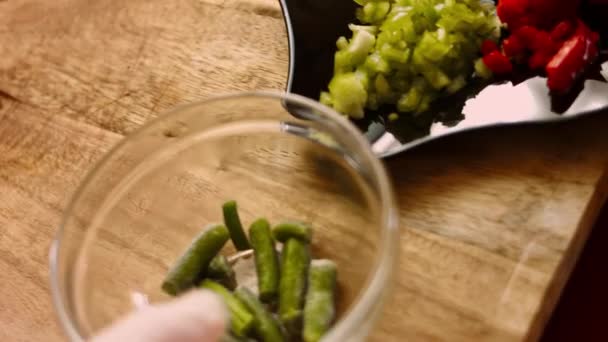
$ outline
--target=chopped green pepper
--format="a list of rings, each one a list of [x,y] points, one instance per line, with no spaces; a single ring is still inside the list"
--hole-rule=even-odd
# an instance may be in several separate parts
[[[399,112],[412,114],[425,112],[436,99],[456,92],[464,87],[475,71],[478,76],[487,77],[487,72],[474,62],[480,57],[480,47],[484,40],[498,38],[500,25],[494,6],[486,1],[472,0],[354,0],[361,6],[356,13],[361,25],[348,25],[352,32],[352,38],[342,37],[338,39],[334,62],[334,75],[328,85],[328,91],[321,94],[321,102],[344,114],[356,119],[364,117],[365,109],[375,110],[384,105],[395,105]]]

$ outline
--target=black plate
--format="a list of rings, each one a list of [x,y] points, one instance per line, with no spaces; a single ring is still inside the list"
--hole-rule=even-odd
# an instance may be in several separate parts
[[[367,113],[365,119],[354,121],[368,137],[375,152],[382,156],[390,156],[405,150],[410,147],[443,135],[474,128],[505,124],[526,123],[540,121],[557,121],[608,108],[608,84],[600,72],[601,63],[608,60],[608,26],[605,19],[608,15],[608,5],[583,8],[585,20],[594,30],[601,32],[601,57],[588,73],[567,96],[552,96],[545,85],[546,79],[521,72],[509,79],[497,80],[492,84],[472,84],[455,95],[437,102],[429,112],[418,116],[416,120],[403,116],[396,122],[390,122],[385,118],[391,107]],[[290,70],[288,84],[288,91],[317,100],[321,91],[325,90],[333,72],[333,57],[336,50],[335,42],[341,36],[351,37],[347,24],[356,22],[355,13],[356,5],[353,0],[281,0],[289,35],[290,59]]]

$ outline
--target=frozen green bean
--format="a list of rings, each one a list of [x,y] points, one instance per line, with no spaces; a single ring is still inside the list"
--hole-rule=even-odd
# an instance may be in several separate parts
[[[236,298],[236,296],[223,286],[217,282],[207,279],[200,284],[201,288],[207,289],[212,291],[219,295],[224,301],[230,313],[231,325],[231,329],[234,334],[239,337],[243,337],[251,333],[254,326],[255,318],[246,305]]]
[[[277,296],[279,284],[279,265],[278,256],[275,247],[275,243],[271,233],[269,222],[265,219],[261,218],[252,223],[249,230],[249,234],[252,247],[254,251],[255,262],[257,274],[259,298],[266,303],[272,302]]]
[[[221,255],[217,255],[211,262],[208,268],[207,277],[218,282],[226,287],[231,290],[233,290],[237,287],[236,280],[236,276],[235,272],[225,256]]]
[[[305,292],[306,288],[307,274],[310,262],[310,252],[308,244],[300,240],[293,238],[289,238],[285,243],[283,247],[282,254],[281,273],[279,289],[279,317],[291,335],[296,335],[301,326]]]
[[[263,305],[253,293],[246,288],[240,287],[235,291],[235,295],[249,310],[255,317],[254,329],[258,338],[262,341],[267,342],[281,342],[285,340],[278,323],[270,313],[265,309]]]
[[[308,288],[304,308],[303,331],[303,338],[304,342],[318,342],[328,330],[335,317],[335,293],[337,277],[337,269],[336,264],[332,261],[324,259],[312,261],[310,266],[308,280]]]
[[[238,213],[237,205],[236,201],[232,200],[223,204],[223,215],[225,224],[230,232],[230,236],[236,249],[240,251],[250,249],[250,245],[243,229]]]
[[[222,225],[217,224],[209,226],[195,238],[191,245],[171,269],[162,283],[162,289],[167,293],[175,296],[192,287],[205,273],[212,259],[217,255],[229,238],[229,233],[226,227]]]
[[[305,242],[310,242],[312,239],[312,230],[311,226],[305,223],[301,222],[293,221],[280,223],[273,227],[273,235],[276,240],[282,242],[286,242],[290,238],[296,238],[301,240]]]

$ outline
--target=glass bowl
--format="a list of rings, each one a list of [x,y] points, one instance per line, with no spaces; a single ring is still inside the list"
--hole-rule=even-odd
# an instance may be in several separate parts
[[[147,124],[116,146],[85,179],[70,203],[50,252],[51,283],[53,300],[61,323],[70,339],[77,341],[86,339],[118,318],[143,305],[165,301],[170,298],[161,291],[161,283],[168,270],[206,224],[222,221],[221,205],[227,200],[236,199],[245,229],[257,217],[266,217],[272,224],[289,218],[313,223],[312,257],[333,259],[338,265],[338,320],[322,341],[350,341],[365,340],[381,308],[383,299],[389,290],[398,249],[397,213],[388,177],[381,163],[372,153],[366,140],[348,120],[320,104],[296,95],[260,92],[223,96],[176,108]],[[236,252],[229,241],[222,252],[228,256]]]

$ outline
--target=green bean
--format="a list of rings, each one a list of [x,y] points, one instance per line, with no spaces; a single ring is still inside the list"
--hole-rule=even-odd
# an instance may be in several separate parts
[[[229,238],[229,233],[226,227],[218,224],[209,226],[195,238],[191,245],[171,269],[162,283],[162,289],[167,293],[174,296],[177,295],[193,286],[205,273],[211,261],[221,249]]]
[[[219,295],[224,301],[230,313],[231,323],[231,331],[238,337],[243,337],[248,335],[252,330],[254,326],[255,318],[248,308],[232,293],[222,285],[212,280],[206,279],[200,285],[201,288],[207,289],[212,291]]]
[[[312,238],[312,228],[308,224],[301,222],[291,221],[289,222],[284,222],[274,226],[273,231],[273,235],[276,240],[282,242],[286,242],[290,238],[296,238],[301,240],[305,242],[310,242]]]
[[[318,342],[328,330],[335,316],[335,294],[337,275],[337,269],[336,265],[333,261],[324,259],[312,261],[310,266],[308,280],[308,287],[304,309],[303,332],[303,338],[304,342]]]
[[[283,247],[282,256],[281,273],[279,291],[279,317],[291,335],[297,335],[297,332],[301,326],[302,312],[306,287],[307,274],[310,261],[310,254],[309,247],[306,243],[294,238],[290,238],[285,243]]]
[[[235,272],[225,256],[221,255],[217,255],[211,262],[208,268],[207,277],[218,282],[226,287],[231,290],[235,289],[237,285]]]
[[[225,224],[230,232],[230,236],[236,249],[240,251],[249,249],[251,248],[248,241],[247,237],[244,232],[238,213],[236,201],[232,200],[223,204],[223,215]]]
[[[246,288],[240,287],[235,291],[235,295],[249,310],[255,317],[254,329],[258,338],[262,341],[267,342],[281,342],[285,340],[278,323],[270,313],[265,309],[263,305],[253,293]]]
[[[272,302],[277,297],[279,282],[279,265],[278,256],[275,247],[275,243],[272,237],[269,222],[265,219],[261,218],[252,223],[249,230],[249,235],[254,252],[258,283],[258,290],[260,298],[263,302],[268,303]]]

